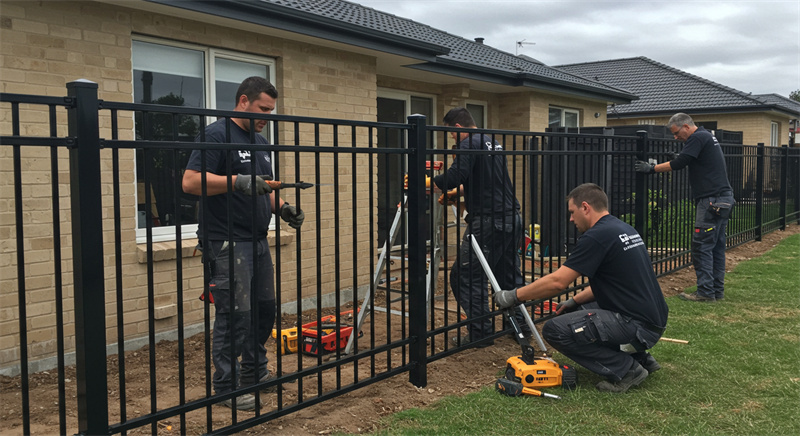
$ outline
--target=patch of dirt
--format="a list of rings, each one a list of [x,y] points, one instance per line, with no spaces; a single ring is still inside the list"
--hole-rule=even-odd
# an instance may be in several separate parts
[[[243,432],[247,434],[276,435],[322,435],[336,432],[367,433],[379,428],[381,419],[402,410],[427,406],[446,396],[463,395],[491,385],[504,367],[507,358],[519,354],[519,345],[509,337],[501,337],[492,347],[468,350],[428,364],[427,386],[418,389],[409,383],[407,374],[398,375],[276,419]],[[156,345],[156,352],[152,363],[148,349],[127,352],[125,358],[125,407],[129,419],[151,411],[150,392],[154,387],[157,392],[157,410],[177,404],[179,394],[177,384],[180,351],[177,342],[162,342]],[[58,380],[56,370],[29,375],[31,434],[52,434],[59,431],[57,388]],[[300,382],[286,384],[279,398],[284,407],[295,404],[301,394],[305,400],[315,397],[320,387],[327,390],[338,382],[348,385],[357,371],[359,378],[370,376],[368,365],[361,363],[357,369],[349,365],[340,373],[330,370],[324,372],[322,378],[306,377]],[[206,397],[205,336],[200,334],[185,340],[185,398],[189,400]],[[4,405],[0,414],[0,434],[22,435],[21,416],[21,378],[0,377],[0,403]],[[746,243],[727,252],[727,270],[732,270],[739,262],[757,257],[776,246],[783,238],[800,232],[800,226],[792,225],[785,231],[776,231],[764,236],[762,241]],[[694,270],[690,267],[658,279],[664,292],[669,298],[696,284]],[[77,432],[75,367],[67,367],[66,372],[67,433]],[[108,358],[111,422],[120,422],[118,356]],[[206,409],[202,409],[186,416],[186,434],[201,434],[206,432]],[[298,367],[298,354],[283,355],[282,361],[275,356],[275,342],[269,341],[271,368],[280,360],[283,373],[290,373]],[[214,428],[231,423],[231,409],[211,405]],[[159,422],[156,429],[158,434],[181,434],[179,418],[175,417]],[[262,394],[262,412],[274,410],[278,400],[278,394]],[[376,356],[375,367],[386,368],[388,364],[385,354]],[[148,426],[132,430],[127,434],[152,434],[152,428]],[[296,317],[282,315],[282,325],[289,326],[296,322]],[[157,379],[151,382],[149,368],[151,364],[156,366]],[[254,417],[254,412],[239,412],[238,420]],[[312,357],[303,355],[303,367],[307,368]],[[400,360],[400,354],[391,354],[396,366]]]

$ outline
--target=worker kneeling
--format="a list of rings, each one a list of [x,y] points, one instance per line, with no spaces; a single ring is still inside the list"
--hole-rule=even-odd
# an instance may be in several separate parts
[[[590,285],[571,298],[558,304],[555,317],[543,326],[543,336],[550,345],[583,367],[607,379],[597,384],[598,390],[621,393],[642,383],[650,373],[660,369],[660,364],[646,351],[658,342],[667,324],[668,308],[655,275],[643,240],[633,227],[609,214],[607,195],[598,185],[587,183],[574,188],[567,197],[570,219],[582,234],[570,256],[559,269],[523,287],[494,293],[495,303],[502,308],[514,306],[526,300],[550,298],[562,292],[582,275],[588,277]]]

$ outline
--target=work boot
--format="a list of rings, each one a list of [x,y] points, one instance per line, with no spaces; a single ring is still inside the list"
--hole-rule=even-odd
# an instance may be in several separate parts
[[[268,382],[269,381],[274,380],[278,377],[272,372],[268,371],[265,375],[261,377],[258,383]],[[260,391],[263,393],[277,393],[277,385],[270,385],[272,386],[262,388]],[[253,382],[249,382],[246,380],[241,380],[241,386],[244,387],[254,384]],[[281,386],[282,390],[286,389],[282,386]]]
[[[236,410],[245,411],[251,411],[255,409],[255,398],[253,394],[244,394],[236,398]],[[226,407],[233,408],[233,399],[229,398],[219,403],[221,405]]]
[[[679,298],[687,301],[704,302],[716,302],[715,298],[711,298],[702,296],[695,292],[688,294],[684,292],[678,295]]]
[[[459,338],[456,336],[452,337],[451,340],[452,345],[466,347],[473,343],[470,339],[470,335],[468,334],[461,337],[460,344],[459,343]],[[483,348],[488,347],[494,345],[494,340],[483,342],[474,345],[475,348]]]
[[[651,374],[661,369],[661,366],[651,354],[647,353],[644,361],[639,362],[649,374]]]
[[[605,392],[623,393],[628,391],[632,387],[637,386],[643,382],[648,376],[648,371],[641,365],[637,362],[634,362],[634,365],[622,379],[616,382],[612,382],[605,380],[600,382],[595,386],[599,390]]]

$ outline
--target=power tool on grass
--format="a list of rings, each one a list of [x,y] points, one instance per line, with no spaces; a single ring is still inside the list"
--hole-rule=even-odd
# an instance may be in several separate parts
[[[498,391],[506,395],[516,396],[525,394],[555,398],[560,398],[550,394],[542,395],[536,388],[543,388],[560,386],[565,389],[572,390],[577,386],[577,374],[574,368],[559,364],[547,356],[547,350],[524,305],[520,304],[517,308],[509,308],[503,312],[512,326],[516,337],[521,347],[522,354],[508,359],[504,379],[498,379],[495,386]],[[520,310],[527,324],[543,353],[544,358],[536,358],[534,349],[526,339],[521,327],[513,313],[514,309]],[[501,290],[499,285],[484,256],[480,246],[475,237],[471,235],[471,244],[494,290]]]

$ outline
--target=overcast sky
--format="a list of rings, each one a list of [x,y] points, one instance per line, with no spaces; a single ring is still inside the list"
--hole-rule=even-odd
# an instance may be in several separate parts
[[[348,0],[385,12],[413,20],[467,39],[483,37],[485,44],[512,54],[525,54],[551,66],[567,64],[643,56],[664,64],[741,91],[757,94],[775,93],[788,97],[791,91],[800,89],[800,0],[766,1],[667,1],[557,0]]]

